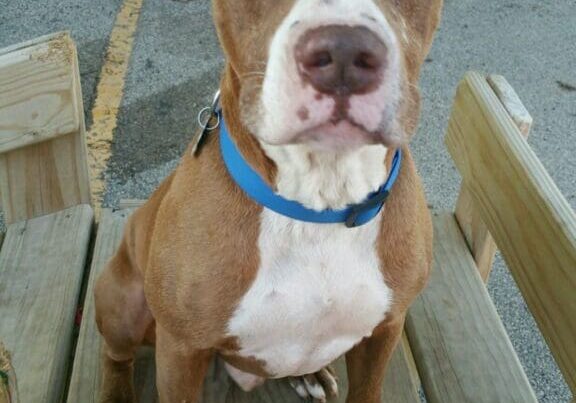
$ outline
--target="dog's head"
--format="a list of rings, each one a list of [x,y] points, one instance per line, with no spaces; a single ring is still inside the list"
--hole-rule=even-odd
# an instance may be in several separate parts
[[[329,147],[375,144],[398,146],[408,141],[415,130],[420,108],[417,84],[420,68],[428,52],[439,18],[443,0],[213,0],[216,23],[221,42],[239,91],[239,109],[243,125],[262,142],[274,145],[306,143]]]

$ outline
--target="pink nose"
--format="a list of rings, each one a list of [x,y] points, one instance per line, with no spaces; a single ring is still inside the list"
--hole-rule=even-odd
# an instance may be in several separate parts
[[[364,94],[375,90],[382,81],[383,73],[386,67],[387,49],[384,43],[370,30],[364,27],[351,27],[336,25],[331,25],[310,30],[303,35],[296,46],[295,55],[299,68],[301,76],[317,90],[322,93],[330,95],[347,96],[355,94]]]

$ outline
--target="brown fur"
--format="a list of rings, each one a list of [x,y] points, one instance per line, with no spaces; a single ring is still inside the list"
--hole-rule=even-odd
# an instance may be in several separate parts
[[[194,402],[198,395],[209,362],[214,352],[219,352],[238,368],[266,376],[262,363],[237,355],[237,342],[225,336],[226,326],[235,308],[254,280],[259,263],[257,243],[261,207],[250,201],[230,179],[219,155],[218,136],[212,133],[204,144],[198,157],[193,157],[188,150],[177,169],[159,188],[148,202],[130,218],[119,250],[99,279],[95,290],[98,326],[105,339],[102,402],[133,402],[132,368],[135,349],[144,342],[156,343],[159,393],[162,402]],[[371,337],[363,341],[347,354],[350,383],[349,403],[374,403],[380,401],[379,391],[387,362],[399,338],[408,306],[426,283],[431,261],[432,230],[422,188],[407,146],[402,171],[384,211],[379,242],[379,250],[384,276],[395,297],[392,311]],[[228,60],[221,84],[223,108],[229,129],[244,156],[271,185],[275,183],[276,167],[264,154],[242,119],[243,113],[253,109],[261,78],[243,77],[252,70],[264,68],[260,63],[266,60],[265,46],[295,0],[214,0],[214,14],[220,40]],[[401,112],[408,134],[415,131],[419,110],[419,96],[416,88],[420,67],[429,48],[441,8],[441,0],[379,0],[378,3],[393,24],[402,16],[408,25],[410,44],[404,49],[405,69],[404,102]]]

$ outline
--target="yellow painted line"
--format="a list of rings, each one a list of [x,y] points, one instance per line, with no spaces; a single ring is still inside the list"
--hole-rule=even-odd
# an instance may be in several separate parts
[[[106,184],[103,176],[111,153],[111,146],[117,123],[118,113],[123,96],[125,81],[133,46],[134,38],[142,6],[143,0],[125,0],[117,16],[111,33],[105,58],[102,68],[97,88],[96,97],[92,111],[92,125],[87,133],[88,159],[90,170],[92,196],[96,217],[100,215],[102,199]]]

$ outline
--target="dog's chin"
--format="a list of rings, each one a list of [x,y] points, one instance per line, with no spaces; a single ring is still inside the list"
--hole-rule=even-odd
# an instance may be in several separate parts
[[[306,145],[316,150],[323,151],[342,151],[356,149],[360,147],[371,145],[382,145],[388,148],[395,148],[402,145],[404,136],[391,128],[382,129],[372,132],[365,129],[362,125],[347,120],[343,120],[338,122],[330,122],[294,133],[286,133],[279,138],[272,141],[262,140],[266,144],[274,146],[301,145]]]

